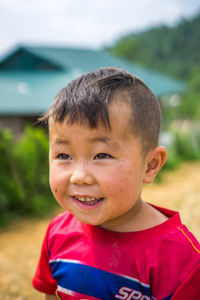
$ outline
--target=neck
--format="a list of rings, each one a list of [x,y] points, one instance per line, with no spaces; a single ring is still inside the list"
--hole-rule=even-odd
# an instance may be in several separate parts
[[[132,232],[144,230],[157,226],[166,221],[168,218],[150,205],[140,199],[134,207],[129,210],[129,212],[124,215],[123,214],[119,220],[119,218],[111,220],[101,225],[102,228],[105,229],[118,232]]]

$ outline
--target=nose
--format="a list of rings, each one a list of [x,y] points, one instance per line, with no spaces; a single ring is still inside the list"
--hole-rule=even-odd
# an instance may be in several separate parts
[[[84,165],[80,165],[75,168],[74,169],[72,173],[70,178],[70,182],[71,184],[80,185],[92,185],[94,182],[94,178],[90,172],[88,171],[86,166]]]

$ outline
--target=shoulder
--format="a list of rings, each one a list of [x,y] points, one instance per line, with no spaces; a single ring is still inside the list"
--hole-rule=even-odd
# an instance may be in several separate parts
[[[47,232],[46,239],[46,248],[48,249],[48,253],[51,260],[53,260],[59,258],[66,258],[68,257],[68,253],[73,249],[79,247],[79,243],[80,241],[80,244],[83,239],[84,231],[83,233],[82,223],[71,214],[67,212],[65,212],[53,218],[53,219],[49,225]]]
[[[182,223],[180,225],[168,231],[163,234],[157,239],[151,242],[151,249],[151,253],[149,261],[153,278],[160,278],[161,274],[164,279],[165,277],[166,283],[170,285],[171,280],[179,286],[191,273],[196,267],[200,265],[200,247],[199,243],[192,233]],[[156,245],[152,244],[154,241]]]
[[[71,224],[74,223],[78,222],[78,221],[72,214],[67,211],[64,212],[58,215],[52,219],[49,225],[49,232],[51,233],[56,232],[60,232],[65,231],[66,233],[66,229],[70,227],[71,229]]]
[[[160,294],[164,296],[167,289],[172,293],[182,286],[184,281],[190,278],[199,278],[200,264],[200,244],[194,236],[181,221],[179,213],[168,210],[158,208],[161,212],[168,216],[168,220],[160,225],[153,229],[153,234],[145,244],[147,248],[146,254],[149,267],[149,277],[152,278],[152,291],[154,295]],[[195,277],[193,275],[194,270],[198,270],[195,273]],[[163,285],[159,283],[163,281]]]
[[[192,270],[196,265],[200,263],[200,244],[194,236],[181,221],[180,217],[178,212],[172,211],[164,208],[153,206],[166,216],[168,217],[168,220],[161,224],[147,231],[148,235],[146,241],[144,245],[147,249],[147,255],[149,259],[151,265],[157,266],[159,271],[159,265],[161,268],[165,265],[165,270],[169,270],[171,267],[171,271],[173,274],[175,268],[182,272],[184,268],[184,270]]]
[[[170,232],[166,235],[166,240],[164,237],[163,243],[167,243],[168,247],[168,250],[171,246],[173,250],[174,248],[174,252],[181,252],[181,253],[189,256],[193,256],[197,258],[200,262],[200,245],[196,238],[195,237],[188,229],[185,225],[182,224]]]
[[[75,217],[72,214],[67,211],[65,211],[61,213],[56,216],[51,220],[50,225],[53,226],[57,224],[61,224],[66,222],[70,222],[70,220],[71,220]]]
[[[175,248],[179,249],[179,250],[184,248],[187,250],[185,251],[193,252],[199,255],[200,255],[200,247],[199,243],[192,233],[188,230],[186,226],[182,223],[179,213],[175,211],[153,205],[152,204],[153,207],[167,217],[168,219],[164,222],[152,229],[152,231],[151,231],[153,239],[156,235],[158,239],[158,244],[161,243],[161,245],[165,248],[170,245]]]
[[[48,227],[47,232],[47,237],[49,241],[53,242],[58,239],[61,240],[65,238],[74,236],[75,235],[82,235],[83,231],[82,224],[79,220],[70,213],[66,211],[53,218]]]

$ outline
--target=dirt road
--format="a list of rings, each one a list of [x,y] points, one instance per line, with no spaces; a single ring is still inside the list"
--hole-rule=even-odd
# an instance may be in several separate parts
[[[31,281],[37,261],[39,255],[41,242],[50,217],[42,220],[26,220],[14,223],[5,230],[0,232],[0,299],[5,300],[36,300],[43,299],[41,294],[34,290],[31,285]],[[158,184],[154,184],[144,187],[143,195],[143,199],[158,205],[164,206],[168,208],[179,210],[183,221],[196,236],[200,242],[200,161],[199,163],[187,164],[182,165],[176,172],[167,173],[164,177],[162,183]]]

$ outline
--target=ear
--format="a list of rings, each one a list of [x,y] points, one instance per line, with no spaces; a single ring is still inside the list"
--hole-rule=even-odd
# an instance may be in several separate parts
[[[165,147],[163,146],[158,146],[150,152],[147,156],[147,166],[145,174],[143,181],[148,184],[153,182],[154,178],[165,163],[167,158],[167,152]]]

